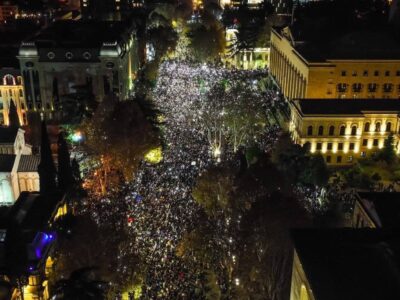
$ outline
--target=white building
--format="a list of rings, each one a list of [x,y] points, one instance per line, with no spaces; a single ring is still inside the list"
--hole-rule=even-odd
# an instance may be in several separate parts
[[[39,191],[39,176],[37,170],[40,159],[39,156],[32,155],[32,150],[30,146],[25,143],[24,130],[16,128],[4,127],[0,127],[0,205],[12,205],[23,191]]]

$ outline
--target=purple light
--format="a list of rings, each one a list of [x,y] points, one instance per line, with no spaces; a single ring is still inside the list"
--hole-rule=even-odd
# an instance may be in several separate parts
[[[33,271],[34,269],[33,265],[32,267],[31,265],[29,268],[29,271]]]

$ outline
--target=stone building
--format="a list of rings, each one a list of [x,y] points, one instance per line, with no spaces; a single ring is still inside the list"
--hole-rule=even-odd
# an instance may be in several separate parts
[[[324,156],[325,160],[328,165],[344,165],[352,164],[357,158],[372,155],[384,146],[384,142],[388,135],[392,133],[395,141],[395,148],[396,154],[400,152],[399,142],[400,122],[400,100],[376,99],[360,99],[348,101],[340,99],[299,99],[291,102],[291,117],[289,127],[294,142],[301,145],[309,144],[311,153],[320,153]]]
[[[41,158],[32,154],[31,147],[25,143],[24,130],[16,128],[0,127],[0,205],[12,205],[19,196],[22,191],[39,191],[40,187],[39,180],[39,175],[37,169]]]
[[[303,29],[292,26],[282,28],[273,28],[271,36],[270,70],[285,96],[290,99],[297,98],[327,98],[331,99],[342,98],[348,99],[367,98],[387,98],[396,99],[400,98],[400,44],[391,35],[389,29],[380,31],[376,30],[370,30],[349,32],[337,37],[326,43],[310,42]]]
[[[40,112],[49,118],[60,117],[60,111],[63,104],[74,100],[79,92],[84,90],[93,95],[96,101],[102,101],[105,95],[113,94],[121,100],[127,99],[132,88],[132,84],[138,65],[136,31],[135,23],[130,20],[122,21],[110,21],[82,20],[80,21],[58,21],[41,31],[35,36],[22,42],[18,57],[25,88],[27,109]]]

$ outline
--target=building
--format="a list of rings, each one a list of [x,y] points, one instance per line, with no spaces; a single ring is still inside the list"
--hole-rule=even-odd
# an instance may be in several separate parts
[[[8,67],[4,67],[0,69],[0,125],[9,125],[9,111],[12,100],[16,108],[19,119],[21,125],[27,124],[26,106],[24,94],[22,81],[22,77],[19,70],[14,68]]]
[[[306,34],[306,28],[294,26],[272,29],[271,38],[270,70],[285,96],[290,99],[297,98],[335,99],[340,98],[352,99],[363,98],[385,98],[396,99],[400,98],[400,44],[391,34],[391,29],[382,30],[378,29],[361,30],[343,33],[324,42],[318,42],[320,38],[314,37],[314,41],[310,41],[311,37]]]
[[[400,193],[396,192],[358,192],[354,206],[353,215],[351,221],[351,226],[355,228],[400,228]]]
[[[134,7],[133,2],[135,1],[129,0],[80,0],[81,13],[84,18],[92,19],[90,18],[101,20],[120,20],[123,14],[127,12]]]
[[[356,229],[301,229],[293,231],[294,252],[291,285],[290,300],[354,300],[358,299],[369,300],[385,300],[400,299],[400,241],[399,237],[400,231],[396,230]]]
[[[37,193],[33,193],[23,192],[13,206],[1,209],[0,212],[0,277],[3,281],[10,282],[13,289],[13,299],[21,299],[21,291],[23,294],[23,299],[28,300],[46,300],[50,299],[48,287],[48,276],[52,269],[54,262],[53,255],[57,237],[53,224],[59,218],[65,215],[68,211],[67,201],[66,197],[59,193],[44,196]],[[20,288],[18,288],[17,280],[21,280]]]
[[[39,29],[37,25],[30,20],[14,20],[7,22],[7,26],[2,27],[0,30],[0,40],[2,41],[0,44],[0,125],[8,125],[8,117],[11,100],[15,104],[21,125],[27,125],[27,108],[25,100],[25,96],[22,77],[19,67],[19,63],[16,57],[18,54],[18,50],[22,40],[32,35]]]
[[[114,94],[121,100],[129,98],[138,65],[136,31],[135,24],[131,21],[110,21],[82,20],[80,21],[58,21],[41,31],[35,36],[22,42],[18,57],[23,78],[26,96],[26,102],[28,110],[38,111],[51,118],[60,116],[53,113],[59,112],[63,104],[76,101],[77,95],[83,90],[94,97],[96,101],[102,101],[105,95]],[[75,106],[82,104],[77,101]]]
[[[5,0],[1,1],[0,2],[0,22],[4,22],[10,19],[14,19],[18,13],[18,8],[17,4],[13,1]]]
[[[16,128],[4,127],[0,127],[0,206],[5,205],[12,205],[23,191],[39,191],[40,188],[38,171],[38,166],[41,158],[32,154],[31,147],[25,143],[24,130]]]
[[[359,99],[350,101],[339,99],[299,99],[291,102],[291,117],[289,127],[294,142],[301,145],[309,144],[311,153],[321,153],[324,157],[328,165],[344,165],[353,163],[357,158],[372,155],[384,146],[384,142],[390,133],[394,133],[395,147],[396,153],[400,152],[399,142],[400,118],[399,120],[400,106],[400,100],[376,99]]]

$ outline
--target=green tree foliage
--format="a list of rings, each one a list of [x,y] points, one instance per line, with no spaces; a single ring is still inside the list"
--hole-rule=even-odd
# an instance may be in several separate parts
[[[229,209],[233,187],[233,182],[234,176],[231,169],[220,167],[214,167],[207,170],[198,178],[195,186],[192,192],[193,197],[203,208],[208,215],[214,217],[222,211]]]
[[[19,118],[17,113],[17,109],[13,100],[10,100],[9,117],[9,127],[20,127],[20,123]]]
[[[197,26],[189,32],[190,42],[189,46],[193,54],[195,59],[200,62],[214,62],[219,60],[220,56],[224,51],[225,45],[225,40],[224,31],[222,27],[215,25],[208,27],[201,25],[202,26]]]
[[[106,292],[108,288],[108,284],[103,281],[98,279],[98,276],[95,272],[95,268],[90,267],[86,267],[72,272],[68,279],[60,279],[56,284],[54,296],[55,297],[51,299],[68,300],[72,299],[79,300],[101,300],[106,299]]]
[[[296,183],[320,185],[325,185],[329,177],[329,172],[323,159],[320,155],[311,155],[308,150],[307,145],[303,147],[293,143],[288,135],[282,135],[272,151],[271,160],[278,168],[281,171],[285,174],[290,182]]]
[[[158,132],[143,111],[138,102],[134,100],[119,102],[110,97],[101,103],[92,118],[88,120],[84,127],[86,141],[86,145],[90,153],[96,154],[103,165],[103,171],[107,173],[113,169],[122,173],[127,180],[132,179],[139,163],[147,152],[159,145]]]
[[[56,188],[56,169],[53,161],[47,129],[46,122],[43,120],[41,130],[41,135],[40,158],[40,162],[38,166],[38,170],[40,181],[40,192],[43,194],[52,193]]]
[[[396,155],[394,147],[394,137],[392,133],[391,132],[386,140],[385,138],[383,149],[377,154],[376,159],[378,160],[382,160],[388,163],[389,164],[394,162],[396,158]]]

